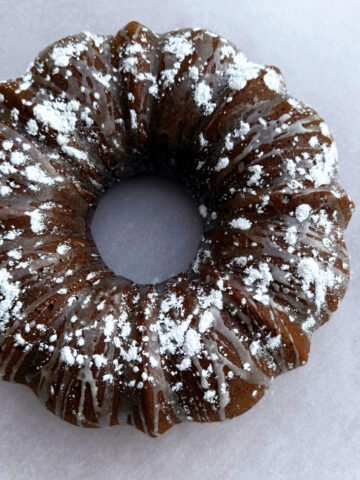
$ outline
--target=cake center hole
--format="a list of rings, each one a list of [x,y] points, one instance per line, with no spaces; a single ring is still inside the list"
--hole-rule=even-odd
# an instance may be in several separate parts
[[[91,229],[94,240],[106,265],[115,273],[126,277],[138,283],[157,283],[185,270],[194,259],[201,239],[203,224],[196,203],[181,185],[171,180],[156,176],[145,175],[130,178],[111,187],[100,199],[91,222]]]

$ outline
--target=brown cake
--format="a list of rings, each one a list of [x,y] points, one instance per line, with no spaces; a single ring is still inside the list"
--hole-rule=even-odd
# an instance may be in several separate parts
[[[349,277],[349,264],[343,234],[354,207],[338,183],[336,147],[328,127],[316,112],[287,93],[280,70],[251,63],[236,47],[216,34],[199,29],[186,29],[158,35],[134,21],[114,36],[101,36],[85,33],[60,40],[42,52],[23,77],[0,84],[0,369],[3,379],[29,385],[51,412],[74,424],[93,428],[127,422],[155,437],[181,421],[213,422],[240,415],[258,402],[275,376],[307,363],[312,332],[329,319],[344,294]],[[100,196],[112,183],[140,172],[157,172],[179,178],[197,199],[205,227],[196,258],[188,270],[156,285],[141,285],[115,274],[106,267],[90,235],[89,220]]]

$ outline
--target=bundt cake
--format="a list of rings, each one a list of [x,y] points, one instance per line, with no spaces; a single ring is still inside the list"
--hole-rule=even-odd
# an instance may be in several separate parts
[[[307,363],[312,332],[326,321],[342,299],[349,279],[349,261],[342,234],[352,214],[353,205],[338,182],[336,148],[327,125],[315,111],[288,94],[279,69],[250,62],[234,45],[214,33],[199,29],[184,29],[159,35],[133,21],[113,37],[84,33],[63,39],[41,52],[22,78],[0,83],[0,369],[3,379],[29,385],[51,412],[74,424],[92,428],[129,422],[153,437],[182,421],[212,422],[240,415],[258,402],[275,376]],[[179,178],[197,199],[205,230],[195,259],[186,271],[158,284],[138,284],[107,269],[94,243],[89,225],[98,199],[112,183],[141,172],[156,172]]]

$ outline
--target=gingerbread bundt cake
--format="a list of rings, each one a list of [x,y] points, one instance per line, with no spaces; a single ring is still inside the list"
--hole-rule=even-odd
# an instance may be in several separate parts
[[[227,40],[202,29],[188,29],[157,35],[134,21],[114,36],[101,36],[85,33],[60,40],[40,54],[23,77],[0,84],[0,369],[3,379],[29,385],[51,411],[71,423],[94,428],[127,422],[154,436],[183,421],[211,422],[240,415],[258,402],[275,376],[307,363],[311,333],[328,319],[343,296],[350,274],[343,234],[354,207],[337,181],[337,151],[328,127],[314,110],[288,95],[279,69],[252,63]],[[90,235],[89,220],[98,200],[109,185],[129,175],[154,171],[178,177],[197,199],[205,230],[195,259],[186,271],[159,284],[143,285],[114,274],[106,267]]]

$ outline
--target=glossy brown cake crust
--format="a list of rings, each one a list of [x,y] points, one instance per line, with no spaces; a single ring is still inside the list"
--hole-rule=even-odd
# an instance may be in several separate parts
[[[344,295],[349,276],[349,263],[342,235],[354,207],[338,183],[336,147],[328,127],[314,110],[288,95],[279,69],[253,64],[228,41],[206,30],[188,29],[157,35],[134,21],[114,36],[98,36],[86,33],[62,39],[42,52],[22,78],[0,83],[0,371],[3,379],[28,384],[50,410],[75,425],[98,427],[127,422],[154,437],[181,421],[211,422],[233,417],[246,411],[260,399],[275,376],[307,363],[311,333],[328,319]],[[111,184],[127,176],[152,171],[178,177],[198,201],[206,228],[195,260],[186,272],[155,285],[140,285],[112,273],[103,263],[89,231],[89,219],[99,197]]]

